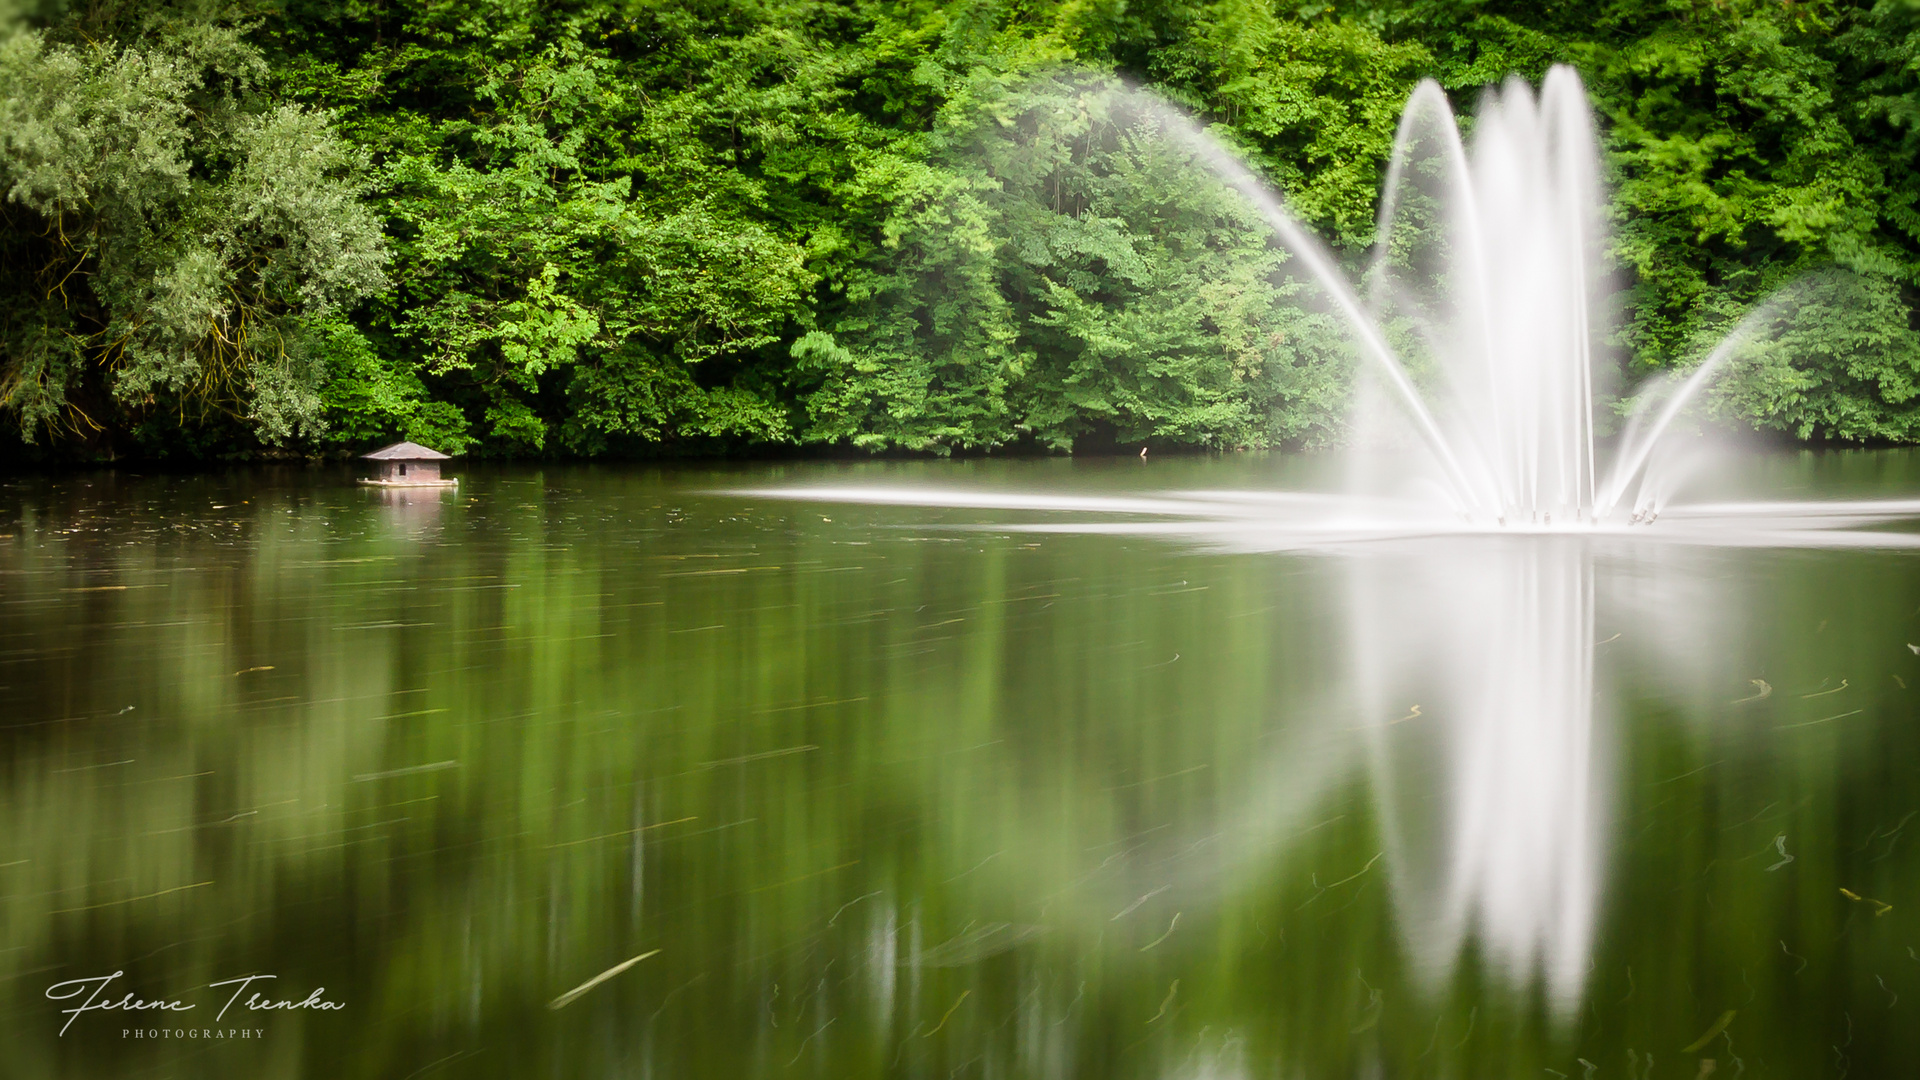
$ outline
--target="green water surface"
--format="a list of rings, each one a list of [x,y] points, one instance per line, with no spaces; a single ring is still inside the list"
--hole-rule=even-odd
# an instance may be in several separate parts
[[[884,463],[720,467],[466,468],[457,492],[399,495],[356,488],[340,470],[263,470],[199,476],[81,473],[0,483],[0,1074],[9,1077],[1643,1077],[1889,1077],[1920,1072],[1920,620],[1920,554],[1901,550],[1578,550],[1593,588],[1595,822],[1588,972],[1569,1005],[1473,931],[1436,955],[1410,875],[1453,858],[1441,826],[1425,849],[1389,856],[1383,790],[1402,824],[1448,820],[1450,744],[1430,711],[1407,719],[1426,671],[1395,671],[1391,715],[1358,715],[1350,594],[1370,554],[1245,554],[1145,536],[1011,532],[1006,512],[778,501],[728,491],[803,482],[987,485],[1058,492],[1273,486],[1316,472],[1311,463],[1237,458],[1156,462]],[[1920,492],[1920,458],[1902,453],[1780,456],[1763,479],[1792,497]],[[192,1009],[64,1015],[50,987],[121,972],[109,990]],[[264,1000],[345,1007],[251,1010],[212,985],[252,974]],[[1448,618],[1409,594],[1408,618],[1444,636]]]

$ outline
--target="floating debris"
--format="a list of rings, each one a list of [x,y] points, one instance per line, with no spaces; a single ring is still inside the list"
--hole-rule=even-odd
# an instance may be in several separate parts
[[[1865,709],[1856,709],[1848,712],[1801,723],[1777,726],[1776,730],[1788,730],[1808,727],[1817,725],[1863,713]]]
[[[985,866],[996,858],[1005,853],[1004,849],[988,856],[979,863],[958,875],[943,880],[941,884],[949,884],[971,874]]]
[[[742,764],[819,750],[817,745],[810,744],[701,763],[699,769],[710,769],[732,765]]]
[[[456,759],[400,768],[376,773],[360,774],[353,777],[353,782],[366,782],[403,776],[435,772],[459,767],[460,763]]]
[[[1021,943],[1046,932],[1045,926],[994,922],[964,931],[956,937],[931,948],[920,954],[919,963],[932,967],[955,967],[968,965],[1012,949]],[[904,965],[912,962],[910,958],[902,957],[899,962]]]
[[[1737,1011],[1730,1009],[1722,1013],[1718,1019],[1708,1030],[1692,1043],[1681,1049],[1682,1053],[1695,1053],[1702,1049],[1710,1042],[1726,1030],[1736,1016]]]
[[[631,829],[547,845],[547,850],[553,850],[581,845],[605,840],[629,837],[661,828],[698,820],[698,815],[680,818]]]
[[[209,880],[167,889],[119,900],[73,908],[59,909],[49,912],[55,915],[90,911],[132,903],[216,884],[213,880]]]
[[[1477,1005],[1470,1008],[1468,1025],[1465,1033],[1460,1041],[1453,1046],[1455,1050],[1465,1047],[1473,1033],[1477,1019]]]
[[[1136,951],[1144,952],[1154,948],[1169,938],[1174,932],[1181,914],[1180,912],[1175,912],[1165,933],[1147,945]]]
[[[1360,1022],[1350,1029],[1350,1035],[1361,1034],[1377,1026],[1382,1012],[1384,992],[1368,984],[1359,970],[1356,970],[1356,976],[1369,992],[1369,1000]]]
[[[963,991],[952,1007],[947,1012],[937,1026],[921,1037],[929,1038],[943,1028],[946,1023],[954,1013],[971,993],[971,989]]]
[[[1800,966],[1793,973],[1796,977],[1807,966],[1808,962],[1805,958],[1792,953],[1787,948],[1783,939],[1779,943],[1785,956],[1800,961]]]
[[[655,949],[632,958],[606,970],[550,1002],[548,1006],[549,1010],[559,1010],[604,982],[624,972],[641,961],[659,953],[661,949]]]
[[[821,1034],[839,1018],[836,1016],[829,1019],[806,1038],[802,1042],[793,1059],[788,1062],[789,1069],[799,1061],[809,1043],[817,1036]]]
[[[1146,1024],[1150,1025],[1163,1017],[1176,997],[1180,980],[1175,978],[1172,983],[1168,994],[1161,1004],[1158,1011]]]
[[[827,924],[830,927],[835,925],[839,916],[849,908],[869,898],[882,895],[882,891],[876,890],[856,898],[842,905],[829,920]]]
[[[1152,897],[1173,888],[1172,882],[1159,888],[1146,893],[1134,902],[1111,918],[1110,921],[1116,921],[1136,910]]]
[[[1864,897],[1842,886],[1838,891],[1852,902],[1872,904],[1876,909],[1874,913],[1875,917],[1881,916],[1892,910],[1892,905],[1870,898]]]

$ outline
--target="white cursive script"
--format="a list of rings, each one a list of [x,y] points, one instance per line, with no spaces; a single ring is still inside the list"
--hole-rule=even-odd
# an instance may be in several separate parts
[[[179,1001],[145,1001],[130,993],[117,1002],[99,1000],[113,981],[125,975],[124,971],[117,971],[111,975],[72,980],[55,984],[44,993],[47,998],[59,1001],[70,1000],[91,989],[84,1001],[73,1009],[60,1010],[70,1017],[59,1033],[63,1036],[77,1017],[85,1011],[104,1010],[141,1010],[186,1011],[196,1007]]]
[[[133,1011],[156,1010],[177,1012],[191,1010],[197,1006],[177,1000],[146,1001],[129,992],[117,1001],[107,996],[110,985],[126,974],[123,970],[110,975],[65,981],[49,987],[44,994],[49,1000],[66,1001],[84,998],[78,1005],[61,1011],[69,1017],[59,1031],[63,1037],[78,1016],[84,1012],[111,1010]],[[325,987],[314,988],[303,1000],[272,999],[257,992],[248,994],[243,1004],[240,999],[254,981],[274,979],[278,976],[256,974],[208,984],[211,989],[235,987],[215,1018],[217,1023],[237,1004],[250,1011],[293,1010],[333,1011],[346,1008],[345,1003],[323,1000]]]
[[[324,986],[314,990],[301,1002],[265,999],[258,993],[250,994],[245,1007],[253,1010],[300,1009],[338,1010],[345,1007],[344,1003],[323,1001]],[[210,984],[214,988],[237,984],[236,988],[215,1019],[219,1020],[254,980],[278,978],[271,975],[253,975]]]

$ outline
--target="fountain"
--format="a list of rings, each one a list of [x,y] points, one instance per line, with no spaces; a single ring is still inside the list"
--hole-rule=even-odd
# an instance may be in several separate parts
[[[1607,364],[1598,362],[1610,329],[1602,297],[1604,235],[1598,146],[1582,83],[1571,67],[1555,66],[1537,92],[1517,76],[1485,95],[1469,147],[1441,87],[1429,79],[1415,89],[1399,123],[1379,212],[1375,255],[1358,288],[1324,246],[1286,211],[1282,197],[1188,116],[1145,91],[1115,88],[1144,137],[1172,140],[1198,168],[1251,204],[1324,307],[1337,317],[1365,376],[1352,424],[1359,444],[1381,431],[1410,451],[1380,469],[1357,453],[1343,492],[1167,492],[1148,498],[823,486],[750,492],[761,497],[1091,514],[1133,520],[1022,525],[1029,530],[1160,532],[1234,550],[1323,549],[1364,541],[1443,535],[1619,534],[1662,518],[1700,454],[1677,448],[1670,429],[1773,315],[1773,303],[1762,304],[1695,365],[1639,386],[1618,436],[1602,439]],[[1855,527],[1920,516],[1920,499],[1841,502],[1717,502],[1677,506],[1647,540],[1745,546],[1909,546],[1909,535]]]
[[[1605,611],[1671,621],[1670,613],[1637,608],[1612,579],[1618,566],[1655,567],[1711,547],[1915,547],[1920,534],[1867,527],[1920,516],[1920,501],[1676,502],[1688,457],[1670,429],[1751,335],[1751,318],[1684,376],[1643,387],[1617,438],[1603,439],[1603,229],[1598,146],[1582,83],[1570,68],[1554,67],[1537,91],[1517,78],[1486,94],[1469,144],[1438,84],[1425,81],[1413,93],[1399,126],[1378,218],[1377,252],[1359,287],[1247,167],[1174,109],[1142,97],[1156,125],[1254,206],[1342,323],[1377,392],[1361,393],[1355,429],[1400,439],[1402,453],[1388,459],[1356,452],[1344,491],[1172,491],[1147,496],[885,486],[800,487],[753,490],[754,497],[1010,512],[1020,519],[959,526],[1000,532],[1121,534],[1162,537],[1215,550],[1335,555],[1344,581],[1348,667],[1339,710],[1371,778],[1406,950],[1430,987],[1439,987],[1471,939],[1512,986],[1540,985],[1556,1016],[1569,1016],[1581,1000],[1604,874],[1609,713],[1603,641],[1595,631]],[[1287,773],[1286,815],[1301,815],[1337,778]],[[1422,767],[1439,762],[1433,800],[1413,798]],[[1659,652],[1656,630],[1616,646]]]

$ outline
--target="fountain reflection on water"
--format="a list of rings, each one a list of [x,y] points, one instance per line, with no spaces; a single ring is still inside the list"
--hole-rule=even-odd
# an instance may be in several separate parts
[[[1485,962],[1522,986],[1539,970],[1550,1000],[1562,1013],[1576,1006],[1586,971],[1600,880],[1600,778],[1595,767],[1596,727],[1612,718],[1598,712],[1613,695],[1595,693],[1595,577],[1593,561],[1580,542],[1546,539],[1511,545],[1471,545],[1349,564],[1352,676],[1398,914],[1417,972],[1437,987],[1470,937],[1480,941]],[[1424,793],[1420,787],[1430,761],[1443,762],[1440,792]]]
[[[1597,427],[1596,353],[1605,336],[1598,149],[1583,87],[1571,68],[1553,68],[1538,94],[1516,78],[1484,99],[1469,147],[1438,84],[1422,83],[1402,116],[1380,213],[1378,250],[1364,301],[1320,245],[1285,213],[1276,195],[1190,121],[1158,105],[1156,131],[1185,142],[1198,162],[1253,203],[1345,324],[1382,393],[1359,395],[1355,431],[1411,433],[1411,454],[1353,453],[1345,492],[1179,491],[1142,497],[871,486],[754,490],[759,497],[1017,512],[1028,518],[972,528],[1156,536],[1217,550],[1338,555],[1348,586],[1344,725],[1361,733],[1405,945],[1430,986],[1439,987],[1471,940],[1514,988],[1538,984],[1562,1018],[1580,1003],[1602,887],[1610,690],[1596,674],[1597,608],[1608,602],[1610,566],[1657,566],[1683,547],[1914,547],[1920,535],[1869,527],[1920,516],[1920,500],[1673,503],[1703,443],[1671,437],[1670,428],[1748,337],[1745,323],[1685,378],[1648,387],[1605,460]],[[1612,613],[1643,649],[1673,606],[1642,595]],[[1312,798],[1274,794],[1274,813],[1310,814]],[[1432,761],[1442,762],[1437,791],[1422,791]],[[1340,778],[1293,776],[1323,792]]]

